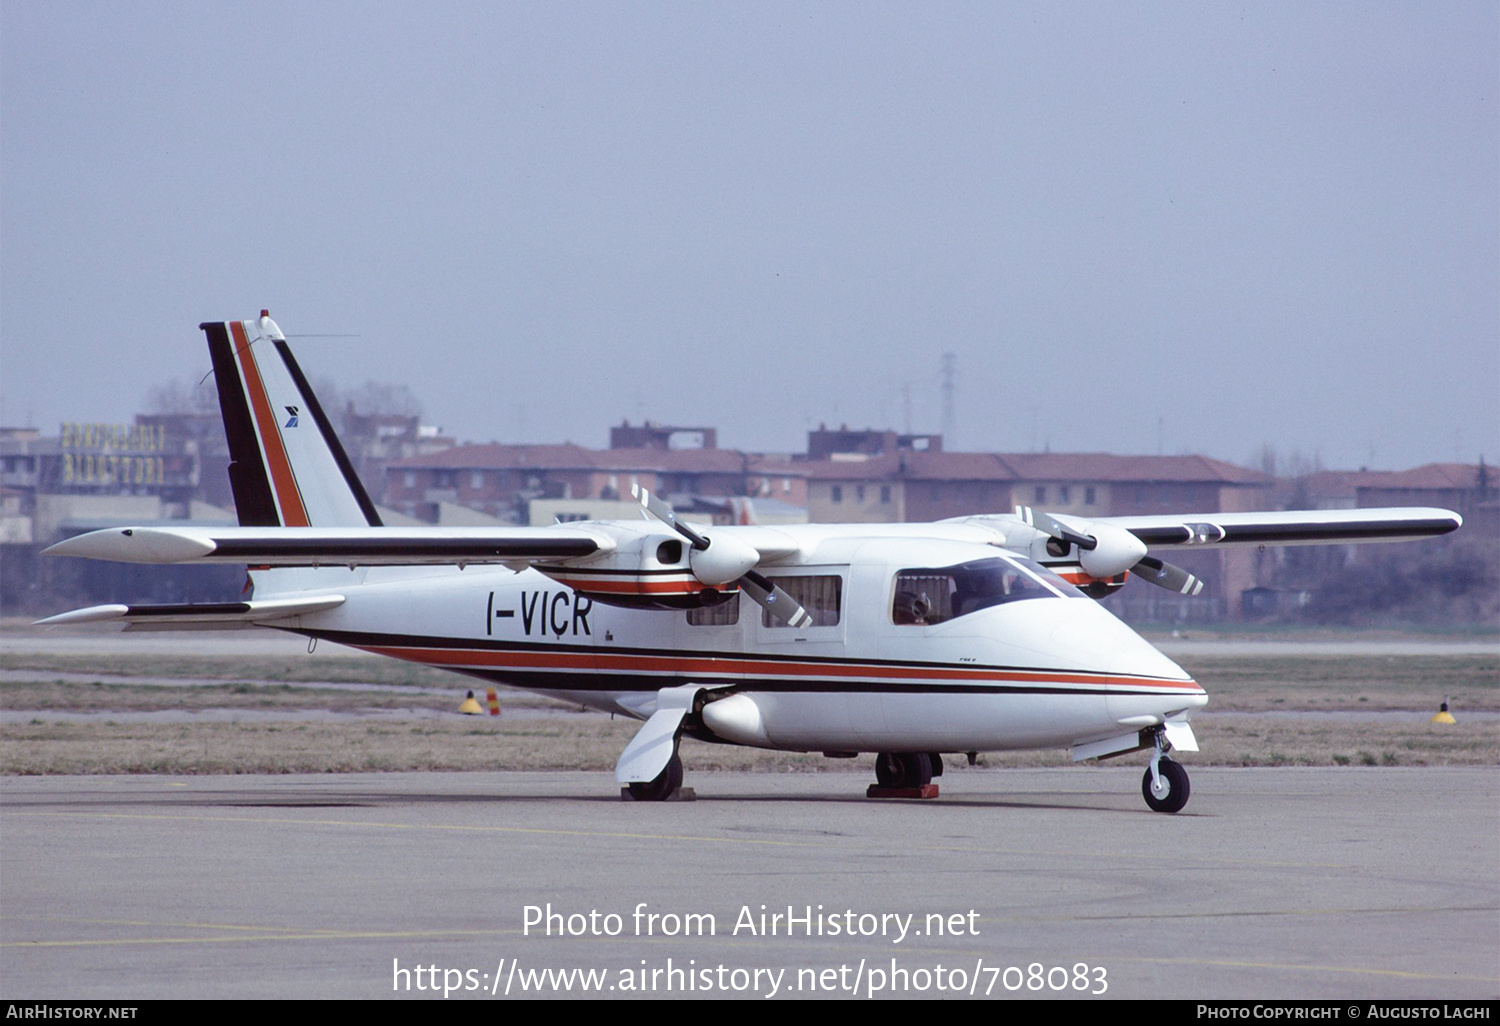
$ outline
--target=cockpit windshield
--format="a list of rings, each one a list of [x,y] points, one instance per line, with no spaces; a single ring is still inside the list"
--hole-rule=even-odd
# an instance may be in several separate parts
[[[896,625],[929,625],[939,623],[1000,604],[1031,599],[1080,596],[1080,592],[1048,570],[1024,557],[992,557],[943,568],[914,568],[896,573],[892,619]]]

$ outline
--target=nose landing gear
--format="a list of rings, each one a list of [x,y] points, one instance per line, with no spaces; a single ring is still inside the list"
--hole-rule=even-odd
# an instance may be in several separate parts
[[[1150,763],[1143,777],[1142,792],[1147,805],[1154,811],[1166,813],[1176,813],[1186,805],[1190,796],[1190,781],[1184,767],[1167,757],[1166,752],[1170,750],[1170,744],[1166,740],[1164,731],[1158,727],[1154,735],[1154,748]]]

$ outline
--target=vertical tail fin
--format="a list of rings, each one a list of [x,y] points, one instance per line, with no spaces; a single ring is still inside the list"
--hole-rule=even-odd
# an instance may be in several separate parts
[[[277,325],[264,310],[257,321],[208,322],[200,325],[208,340],[231,457],[229,472],[240,525],[245,526],[381,526],[381,519]]]

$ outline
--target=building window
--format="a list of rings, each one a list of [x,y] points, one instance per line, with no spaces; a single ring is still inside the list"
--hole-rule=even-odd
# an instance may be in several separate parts
[[[865,499],[865,486],[861,484],[856,486],[856,502],[863,503]]]
[[[881,485],[881,491],[880,500],[882,504],[889,504],[891,501],[891,487],[888,485]]]
[[[831,501],[834,503],[842,503],[842,488],[838,485],[833,485],[831,488]]]
[[[1035,497],[1034,501],[1039,504],[1046,502],[1046,486],[1036,486],[1034,493]]]
[[[783,493],[789,493],[791,490],[791,485],[790,478],[782,478],[782,489]]]
[[[484,476],[482,472],[477,470],[471,472],[470,483],[471,490],[478,491],[483,489],[484,485]]]
[[[1059,493],[1059,502],[1062,504],[1066,504],[1070,502],[1070,486],[1060,486]]]
[[[406,471],[403,475],[403,485],[407,488],[412,488],[416,487],[416,473],[411,471]]]
[[[1096,501],[1096,494],[1095,487],[1091,486],[1087,486],[1085,489],[1085,505],[1094,505]]]

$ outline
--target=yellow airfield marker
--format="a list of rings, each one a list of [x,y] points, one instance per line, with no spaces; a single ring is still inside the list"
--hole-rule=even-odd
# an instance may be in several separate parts
[[[1449,701],[1446,695],[1439,712],[1431,718],[1430,722],[1437,724],[1456,724],[1456,721],[1449,711]]]
[[[461,714],[470,715],[482,715],[484,710],[475,699],[474,691],[469,690],[465,699],[458,708],[457,712]]]

